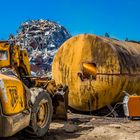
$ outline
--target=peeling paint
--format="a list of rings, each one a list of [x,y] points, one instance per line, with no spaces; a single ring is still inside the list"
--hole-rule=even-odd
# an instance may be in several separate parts
[[[2,79],[0,79],[0,88],[1,96],[4,102],[7,102],[8,100],[7,94],[6,91],[5,85]]]
[[[39,93],[43,91],[43,89],[41,88],[32,88],[30,89],[31,95],[31,103],[34,104],[36,100],[36,98],[39,94]]]

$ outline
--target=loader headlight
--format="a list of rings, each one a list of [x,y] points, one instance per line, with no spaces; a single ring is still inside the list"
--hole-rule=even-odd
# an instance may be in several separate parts
[[[1,50],[0,53],[0,60],[7,60],[8,58],[8,52],[3,50]]]

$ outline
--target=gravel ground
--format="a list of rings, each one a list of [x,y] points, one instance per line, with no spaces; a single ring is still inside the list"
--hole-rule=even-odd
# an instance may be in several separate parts
[[[65,121],[56,121],[51,123],[50,129],[47,135],[42,138],[36,138],[36,140],[140,140],[140,120],[129,120],[126,118],[121,118],[101,117],[93,116],[74,114],[69,114],[69,118],[67,122]],[[35,140],[35,138],[27,138],[23,132],[21,132],[10,138],[0,138],[0,140]]]

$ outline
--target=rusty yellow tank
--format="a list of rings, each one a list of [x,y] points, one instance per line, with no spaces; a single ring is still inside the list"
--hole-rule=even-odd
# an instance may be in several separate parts
[[[123,91],[126,91],[131,94],[140,94],[140,44],[132,42],[119,41],[114,39],[97,36],[95,35],[84,34],[73,37],[65,42],[59,49],[54,59],[52,66],[52,72],[53,78],[57,83],[66,84],[69,88],[69,106],[77,110],[82,111],[91,111],[99,109],[107,105],[121,101],[124,95]]]

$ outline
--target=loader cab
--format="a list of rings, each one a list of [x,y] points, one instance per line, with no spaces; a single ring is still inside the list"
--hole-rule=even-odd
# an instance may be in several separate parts
[[[8,60],[8,51],[4,50],[5,51],[1,50],[0,53],[0,61],[7,60]]]
[[[6,42],[0,42],[0,68],[6,67],[10,66],[10,59],[9,46]]]

